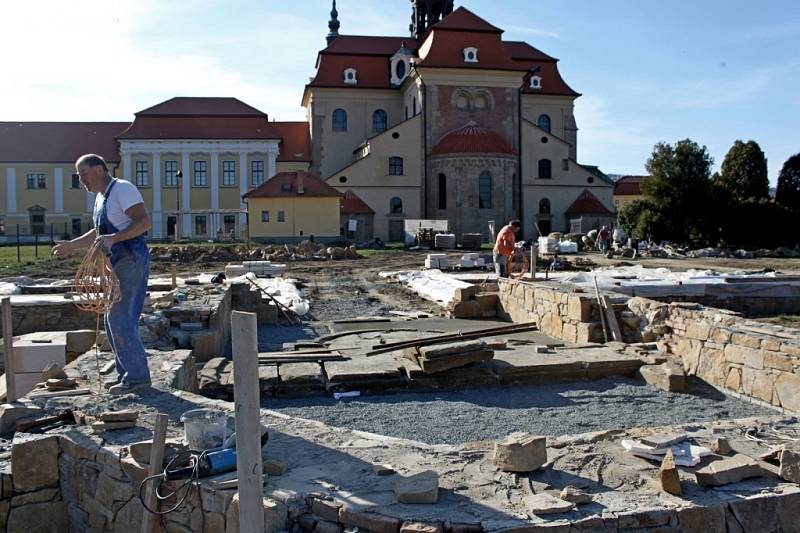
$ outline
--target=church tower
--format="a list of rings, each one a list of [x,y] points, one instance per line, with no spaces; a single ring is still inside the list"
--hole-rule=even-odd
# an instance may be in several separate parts
[[[340,27],[340,23],[338,19],[338,12],[336,8],[336,0],[333,0],[332,9],[330,14],[331,18],[328,23],[329,31],[328,35],[326,37],[327,44],[330,45],[339,35],[338,31]]]
[[[429,27],[435,24],[453,11],[453,0],[411,0],[412,6],[412,21],[409,28],[412,36],[417,40],[421,39]]]

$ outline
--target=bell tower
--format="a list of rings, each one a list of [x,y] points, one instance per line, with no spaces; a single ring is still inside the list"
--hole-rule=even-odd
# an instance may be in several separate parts
[[[412,6],[412,21],[409,28],[412,36],[417,40],[421,39],[429,27],[435,24],[453,11],[453,0],[411,0]]]

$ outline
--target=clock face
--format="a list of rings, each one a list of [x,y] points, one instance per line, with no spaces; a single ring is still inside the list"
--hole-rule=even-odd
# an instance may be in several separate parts
[[[405,61],[402,60],[397,62],[395,69],[397,78],[401,79],[405,76],[406,70],[406,66]]]

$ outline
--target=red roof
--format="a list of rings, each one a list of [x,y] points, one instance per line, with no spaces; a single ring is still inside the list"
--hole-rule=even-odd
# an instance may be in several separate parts
[[[121,139],[279,139],[280,136],[267,120],[265,116],[257,117],[193,116],[137,116],[131,126],[117,137]]]
[[[451,30],[477,32],[497,33],[499,34],[504,31],[492,25],[462,6],[457,9],[445,17],[438,23],[432,26],[431,29],[436,30]]]
[[[280,172],[266,181],[258,187],[244,194],[242,198],[299,197],[340,197],[341,195],[337,190],[310,173],[303,171]]]
[[[567,214],[591,214],[614,215],[594,194],[587,189],[586,188],[568,208],[565,212]]]
[[[504,41],[503,43],[513,60],[538,61],[556,61],[558,60],[548,55],[527,43],[522,41]]]
[[[614,184],[614,196],[633,195],[642,195],[641,186],[644,182],[650,178],[650,176],[622,176]]]
[[[502,136],[485,128],[479,126],[474,122],[470,121],[466,125],[443,136],[431,151],[431,155],[439,155],[459,153],[492,153],[515,154],[514,150]]]
[[[96,153],[110,162],[119,162],[119,148],[115,137],[129,126],[130,122],[0,122],[0,162],[31,162],[74,163],[78,157],[87,153]]]
[[[351,190],[347,190],[342,194],[341,209],[341,214],[375,214],[375,211]]]
[[[333,42],[320,52],[320,54],[344,54],[367,55],[381,55],[391,57],[404,45],[413,53],[418,47],[417,41],[412,37],[392,37],[370,36],[350,36],[340,35]]]
[[[175,97],[136,113],[136,116],[239,116],[255,116],[267,118],[265,113],[235,98],[229,97]]]
[[[308,84],[312,87],[339,87],[392,89],[390,81],[389,56],[377,55],[321,54],[318,61],[316,77]],[[357,84],[349,84],[344,82],[344,70],[353,67],[356,71]]]
[[[295,161],[302,162],[311,161],[311,143],[309,126],[307,122],[270,122],[268,127],[273,132],[269,135],[279,136],[282,140],[279,146],[279,154],[276,161]]]

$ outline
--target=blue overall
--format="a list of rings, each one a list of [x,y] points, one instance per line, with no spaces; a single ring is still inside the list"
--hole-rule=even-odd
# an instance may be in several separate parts
[[[144,234],[135,238],[112,245],[110,261],[113,269],[119,280],[121,294],[121,298],[104,317],[105,326],[109,342],[115,355],[115,363],[119,381],[133,384],[150,382],[150,375],[147,363],[147,356],[139,335],[138,323],[144,305],[149,273],[149,252]],[[94,224],[98,235],[108,235],[120,231],[107,219],[106,204],[118,180],[112,178],[112,182],[106,191],[104,200],[99,211],[95,213]]]

